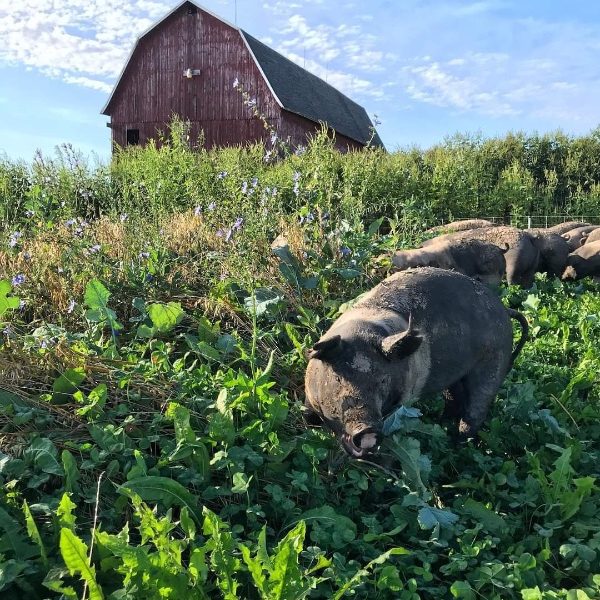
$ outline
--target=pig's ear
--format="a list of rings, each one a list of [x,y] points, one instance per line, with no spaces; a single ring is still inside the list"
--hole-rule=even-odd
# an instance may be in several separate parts
[[[423,340],[422,336],[415,331],[412,325],[412,316],[409,316],[408,329],[400,333],[388,336],[382,339],[381,348],[383,355],[390,359],[395,359],[404,358],[415,352],[420,346]]]
[[[327,357],[331,357],[339,349],[341,341],[341,335],[336,335],[316,343],[312,349],[308,351],[307,356],[308,360],[315,358],[322,360],[326,360]]]

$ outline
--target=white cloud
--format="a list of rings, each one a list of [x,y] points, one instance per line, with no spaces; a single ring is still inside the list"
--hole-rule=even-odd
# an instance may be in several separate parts
[[[403,69],[403,78],[406,91],[413,100],[451,109],[461,112],[474,112],[495,117],[526,115],[560,120],[569,115],[572,120],[590,118],[590,97],[596,97],[600,91],[600,72],[590,78],[587,88],[574,81],[574,77],[581,76],[569,61],[558,55],[546,54],[542,56],[514,56],[502,52],[480,53],[468,54],[445,61],[437,61],[425,56]],[[596,108],[595,113],[598,120],[598,112]]]
[[[70,83],[106,92],[112,90],[112,84],[120,72],[137,34],[144,31],[160,16],[167,13],[171,6],[169,2],[157,2],[149,0],[138,0],[131,2],[123,2],[119,0],[106,0],[102,3],[85,0],[53,0],[51,8],[44,0],[22,0],[9,4],[0,5],[0,34],[2,41],[0,48],[0,64],[21,65]]]

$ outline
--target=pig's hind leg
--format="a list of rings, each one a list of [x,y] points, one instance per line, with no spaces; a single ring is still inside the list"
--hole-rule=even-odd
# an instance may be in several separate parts
[[[495,365],[479,365],[461,380],[464,392],[464,410],[460,416],[459,429],[459,436],[464,440],[475,436],[489,413],[490,407],[496,396],[504,377],[504,370]]]

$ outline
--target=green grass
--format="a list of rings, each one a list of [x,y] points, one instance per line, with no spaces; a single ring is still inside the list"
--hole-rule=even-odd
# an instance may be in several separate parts
[[[110,166],[92,170],[71,153],[61,161],[20,167],[4,162],[4,245],[0,258],[0,319],[3,331],[0,360],[0,596],[33,598],[389,598],[582,599],[600,597],[600,349],[600,289],[593,281],[568,285],[539,276],[533,290],[502,289],[503,302],[525,312],[533,334],[506,381],[476,444],[454,447],[439,396],[421,401],[422,416],[406,419],[402,430],[384,442],[382,464],[349,460],[328,432],[304,426],[301,414],[305,353],[350,300],[386,276],[386,251],[416,242],[435,217],[467,216],[466,197],[473,184],[499,190],[522,189],[525,170],[536,198],[555,198],[539,185],[535,168],[513,168],[511,189],[483,177],[482,158],[509,152],[528,157],[534,150],[514,136],[503,140],[452,140],[427,152],[336,154],[322,137],[303,154],[268,165],[261,147],[192,154],[181,145],[122,153]],[[540,156],[569,180],[566,167],[581,147],[580,174],[595,150],[596,134],[573,141],[556,135],[554,147],[537,138]],[[580,196],[592,207],[593,185]],[[472,179],[467,165],[481,165]],[[280,233],[286,240],[270,248]]]

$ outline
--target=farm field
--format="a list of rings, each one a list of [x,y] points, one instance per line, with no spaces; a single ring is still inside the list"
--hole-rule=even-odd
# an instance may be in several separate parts
[[[580,138],[511,136],[503,139],[453,138],[427,151],[408,149],[388,155],[372,150],[342,156],[320,135],[304,151],[275,162],[265,147],[193,153],[186,148],[184,127],[175,123],[170,146],[120,152],[110,165],[91,165],[67,146],[54,158],[38,156],[31,165],[0,161],[0,597],[33,599],[328,598],[594,599],[600,596],[600,286],[590,279],[570,284],[538,274],[531,290],[502,286],[502,301],[528,318],[531,337],[508,376],[477,441],[458,446],[452,441],[453,425],[442,418],[442,396],[425,398],[404,412],[399,431],[383,442],[380,459],[350,460],[329,432],[303,424],[305,353],[353,299],[386,277],[391,251],[421,242],[426,227],[456,218],[492,215],[541,218],[600,214],[600,134]]]

